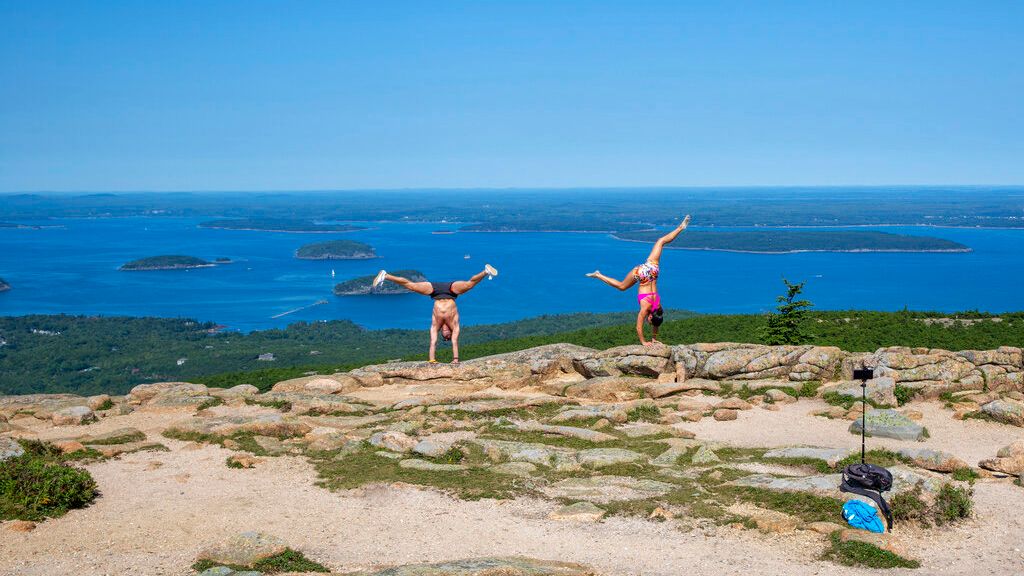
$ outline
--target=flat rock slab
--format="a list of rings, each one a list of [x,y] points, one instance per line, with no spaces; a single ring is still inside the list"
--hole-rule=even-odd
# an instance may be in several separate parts
[[[848,449],[817,447],[786,447],[768,451],[764,454],[764,458],[772,459],[807,458],[825,461],[830,466],[834,466],[855,451]]]
[[[476,439],[469,442],[481,447],[492,460],[498,461],[502,459],[514,462],[526,462],[545,467],[553,467],[557,470],[566,471],[578,470],[580,466],[576,458],[576,451],[571,449],[543,444],[489,439]]]
[[[757,488],[783,492],[804,492],[824,496],[841,497],[838,488],[842,481],[841,474],[816,475],[801,477],[792,477],[780,478],[766,474],[756,474],[741,478],[729,483],[730,485]]]
[[[287,547],[284,541],[277,537],[262,533],[249,531],[233,536],[218,544],[202,551],[199,556],[198,560],[209,560],[216,563],[243,566],[250,566],[263,559],[283,553]]]
[[[621,423],[626,422],[628,417],[625,410],[601,407],[578,407],[562,411],[549,419],[550,423],[561,423],[582,420],[600,419],[603,418],[612,422]]]
[[[452,449],[457,443],[475,438],[476,433],[467,431],[457,431],[453,432],[448,432],[436,433],[421,439],[412,449],[413,452],[429,457],[436,458],[442,456]]]
[[[574,438],[597,443],[615,440],[617,438],[609,434],[588,429],[569,426],[559,426],[542,424],[533,420],[524,422],[515,422],[514,425],[518,430],[526,432],[538,432],[548,434],[554,434],[562,436]]]
[[[0,461],[18,457],[25,453],[24,449],[18,442],[13,439],[5,437],[0,437]]]
[[[577,453],[577,460],[581,465],[595,468],[599,468],[619,464],[625,464],[639,462],[648,458],[643,454],[634,451],[618,448],[596,448],[592,449],[583,450]]]
[[[435,564],[422,564],[401,566],[378,571],[369,571],[353,573],[347,576],[597,576],[596,572],[582,565],[552,561],[537,560],[519,557],[510,557],[506,558],[483,558],[462,560]]]
[[[707,446],[701,445],[691,458],[691,463],[698,466],[719,463],[721,460],[714,451]]]
[[[441,464],[418,459],[406,459],[399,462],[400,468],[441,472],[452,472],[466,470],[469,466],[453,464]]]
[[[912,441],[923,441],[926,437],[924,427],[894,409],[876,409],[868,411],[865,417],[866,423],[866,435],[874,437],[882,437]],[[851,423],[849,430],[852,434],[860,434],[862,429],[862,421],[858,419]]]
[[[953,455],[949,453],[931,449],[903,448],[898,451],[900,455],[910,459],[915,465],[928,470],[943,472],[952,472],[955,470],[969,467],[967,463]]]
[[[620,476],[598,476],[587,478],[570,478],[555,483],[542,490],[550,498],[566,498],[601,503],[651,498],[663,496],[675,488],[673,484],[646,479]]]
[[[601,519],[607,513],[603,509],[589,502],[578,502],[573,504],[561,507],[548,515],[548,519],[565,521],[588,522],[595,522]]]

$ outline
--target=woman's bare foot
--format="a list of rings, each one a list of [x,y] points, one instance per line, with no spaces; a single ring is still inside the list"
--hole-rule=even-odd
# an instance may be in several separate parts
[[[599,270],[598,270],[593,271],[593,272],[585,274],[585,276],[593,278],[595,278],[599,277],[601,273],[600,272]]]

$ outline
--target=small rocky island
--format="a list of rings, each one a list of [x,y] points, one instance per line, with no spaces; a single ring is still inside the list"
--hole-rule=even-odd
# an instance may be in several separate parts
[[[121,266],[119,270],[126,271],[178,270],[183,269],[202,268],[215,266],[215,264],[199,258],[191,256],[175,255],[162,255],[139,259],[127,263]]]
[[[296,252],[296,257],[300,259],[315,260],[352,260],[377,258],[374,248],[367,244],[350,240],[336,240],[310,244],[300,247]]]
[[[376,275],[368,275],[351,279],[336,285],[333,293],[338,296],[375,295],[391,295],[409,293],[405,288],[390,282],[385,282],[377,288],[372,288],[371,283]],[[393,272],[393,275],[405,277],[415,282],[426,281],[426,277],[418,270],[399,270]]]
[[[247,218],[243,219],[221,219],[199,223],[199,227],[203,228],[254,231],[298,233],[322,233],[345,232],[365,229],[365,228],[348,224],[326,224],[300,219],[264,218]]]
[[[2,292],[9,291],[11,288],[10,284],[6,282],[3,278],[0,278],[0,292]]]

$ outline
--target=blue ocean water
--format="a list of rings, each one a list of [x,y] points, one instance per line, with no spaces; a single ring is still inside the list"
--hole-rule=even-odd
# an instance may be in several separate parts
[[[61,219],[45,222],[58,227],[39,229],[0,229],[0,273],[15,289],[0,295],[0,315],[53,313],[180,317],[215,321],[243,331],[283,326],[296,321],[348,319],[367,327],[425,328],[429,323],[430,300],[418,295],[334,297],[332,285],[348,278],[387,269],[416,268],[434,280],[465,279],[489,262],[500,269],[500,276],[458,299],[465,324],[497,323],[545,314],[635,310],[635,289],[623,294],[583,274],[597,268],[618,278],[645,259],[650,245],[616,240],[605,234],[555,233],[430,233],[455,225],[411,223],[373,223],[368,230],[341,234],[298,234],[202,229],[195,218],[147,218]],[[950,311],[977,309],[995,312],[1024,309],[1024,230],[883,227],[882,231],[943,237],[971,246],[972,253],[808,253],[773,255],[681,250],[665,251],[659,287],[665,306],[711,313],[746,313],[770,310],[783,287],[781,277],[808,283],[804,294],[821,309],[903,309]],[[381,258],[361,261],[305,261],[294,258],[294,251],[305,243],[345,237],[373,244]],[[230,257],[234,264],[186,271],[121,272],[116,268],[129,260],[158,254],[184,254],[205,258]],[[324,299],[329,301],[277,319],[272,316]]]

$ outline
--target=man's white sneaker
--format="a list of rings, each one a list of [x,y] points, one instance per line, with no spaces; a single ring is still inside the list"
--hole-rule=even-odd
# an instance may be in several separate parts
[[[382,284],[387,274],[386,270],[380,270],[374,279],[372,283],[372,287],[375,288]]]

